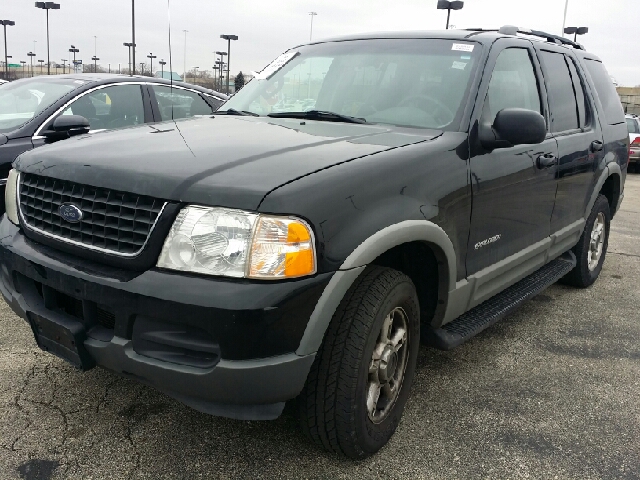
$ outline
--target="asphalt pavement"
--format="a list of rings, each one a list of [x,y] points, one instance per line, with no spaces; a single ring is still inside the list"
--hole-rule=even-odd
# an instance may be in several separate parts
[[[552,286],[505,319],[462,346],[448,353],[421,347],[417,377],[402,421],[390,444],[372,458],[359,462],[344,460],[319,450],[300,433],[290,409],[273,422],[244,422],[212,417],[191,409],[156,391],[98,368],[83,374],[36,347],[29,327],[0,300],[0,479],[317,478],[345,479],[370,478],[640,478],[640,174],[630,175],[627,180],[626,198],[612,226],[609,250],[599,281],[589,289],[579,290],[559,285]]]

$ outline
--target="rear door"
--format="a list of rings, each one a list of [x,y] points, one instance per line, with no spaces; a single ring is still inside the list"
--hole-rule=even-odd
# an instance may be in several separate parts
[[[550,237],[550,222],[556,194],[556,170],[557,144],[551,133],[540,145],[521,145],[487,151],[477,142],[472,131],[470,169],[473,197],[471,224],[467,258],[467,274],[471,275]],[[492,125],[497,113],[504,108],[522,108],[539,112],[547,119],[546,97],[540,68],[531,43],[527,39],[499,39],[493,46],[485,69],[487,73],[480,87],[477,107],[474,113],[474,123]]]
[[[551,132],[558,142],[559,158],[557,174],[558,184],[555,207],[551,221],[551,233],[555,233],[580,221],[584,218],[586,206],[599,175],[595,175],[604,156],[602,129],[594,113],[593,101],[588,91],[582,68],[565,48],[547,44],[541,44],[536,47],[543,71],[549,103]]]

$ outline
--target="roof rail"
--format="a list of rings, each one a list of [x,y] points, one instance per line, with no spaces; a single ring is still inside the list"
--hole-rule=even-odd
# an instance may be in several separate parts
[[[536,30],[522,29],[515,26],[507,25],[497,30],[493,29],[471,28],[465,30],[475,32],[497,32],[506,35],[516,36],[518,33],[526,35],[533,36],[545,39],[545,41],[556,44],[570,46],[576,49],[585,50],[584,46],[568,39],[563,37]]]

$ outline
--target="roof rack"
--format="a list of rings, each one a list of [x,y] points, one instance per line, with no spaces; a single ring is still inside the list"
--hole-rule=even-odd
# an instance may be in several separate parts
[[[570,46],[576,49],[585,50],[584,46],[568,39],[563,37],[536,30],[522,29],[515,26],[506,25],[497,30],[495,29],[470,28],[465,30],[475,32],[497,32],[502,34],[515,36],[519,33],[521,34],[543,38],[548,42],[560,45]]]

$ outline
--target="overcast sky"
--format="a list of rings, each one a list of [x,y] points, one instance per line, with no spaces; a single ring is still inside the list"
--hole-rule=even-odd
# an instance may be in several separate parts
[[[427,30],[444,28],[447,12],[436,10],[436,0],[170,0],[173,70],[183,72],[185,39],[184,30],[188,30],[186,62],[187,69],[197,66],[201,69],[213,67],[215,50],[226,50],[226,42],[219,38],[220,34],[237,34],[240,40],[232,43],[231,74],[241,70],[248,72],[260,69],[289,47],[308,41],[310,32],[310,11],[318,12],[313,25],[313,40],[353,33],[400,30]],[[94,36],[97,36],[97,54],[102,65],[110,64],[113,70],[120,61],[124,67],[128,61],[127,48],[121,44],[131,40],[131,0],[57,0],[62,10],[50,11],[51,59],[58,62],[69,55],[69,46],[73,44],[80,49],[79,57],[87,64],[94,53]],[[620,85],[633,86],[640,84],[640,52],[637,39],[639,0],[569,0],[567,26],[589,26],[589,33],[580,39],[587,49],[600,56]],[[477,27],[494,28],[507,24],[561,34],[565,0],[466,0],[464,10],[452,12],[451,23],[459,28]],[[7,28],[8,52],[16,63],[20,60],[28,60],[26,53],[35,49],[38,59],[46,59],[46,30],[45,11],[34,8],[34,0],[0,0],[0,17],[16,21],[16,26]],[[169,62],[169,37],[167,0],[136,0],[136,34],[138,62],[150,52]]]

